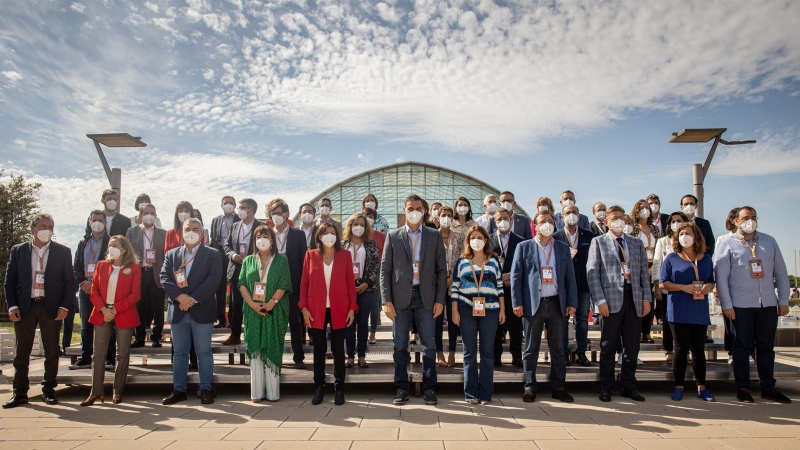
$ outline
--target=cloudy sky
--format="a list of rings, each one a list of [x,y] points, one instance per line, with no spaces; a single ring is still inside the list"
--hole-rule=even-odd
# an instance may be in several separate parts
[[[166,217],[178,200],[190,200],[209,218],[218,212],[220,195],[253,196],[262,204],[278,194],[288,199],[292,209],[342,178],[400,160],[425,162],[453,168],[515,192],[522,206],[532,210],[538,196],[557,197],[562,190],[572,188],[583,211],[599,200],[627,207],[653,191],[661,195],[665,211],[675,209],[682,194],[692,192],[691,164],[704,161],[708,145],[666,144],[671,132],[687,128],[727,127],[726,139],[758,139],[757,145],[720,148],[706,180],[706,215],[720,234],[727,210],[748,203],[759,209],[760,230],[777,236],[792,273],[800,217],[800,35],[797,31],[800,1],[488,1],[418,1],[102,0],[0,0],[0,165],[7,172],[20,173],[42,183],[41,206],[55,215],[60,240],[74,247],[89,210],[99,205],[99,194],[108,184],[87,133],[128,132],[147,141],[147,149],[106,151],[112,166],[123,168],[123,213],[132,213],[132,193],[148,192]]]

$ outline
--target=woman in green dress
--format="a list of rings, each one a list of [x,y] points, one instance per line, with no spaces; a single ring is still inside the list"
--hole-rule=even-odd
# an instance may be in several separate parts
[[[280,396],[279,381],[284,349],[284,340],[289,318],[289,295],[292,291],[288,261],[285,255],[277,253],[276,238],[274,231],[268,225],[260,225],[255,229],[256,251],[243,260],[238,286],[246,304],[243,308],[244,326],[244,340],[251,373],[251,400],[256,403],[265,398],[269,401],[278,401]]]

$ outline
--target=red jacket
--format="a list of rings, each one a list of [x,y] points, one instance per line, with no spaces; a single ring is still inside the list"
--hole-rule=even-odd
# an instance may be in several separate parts
[[[131,264],[120,269],[116,288],[114,304],[115,315],[115,323],[118,328],[133,328],[139,326],[140,322],[135,303],[141,299],[141,270],[139,265]],[[89,319],[90,323],[98,326],[104,324],[104,317],[100,309],[105,307],[109,280],[113,267],[111,263],[105,260],[100,260],[97,265],[93,278],[90,298],[94,307]]]
[[[349,251],[345,250],[335,252],[330,284],[330,304],[332,329],[341,329],[346,328],[346,318],[349,310],[358,311],[356,299],[355,281],[352,268],[352,259]],[[327,292],[324,271],[323,255],[317,250],[306,251],[303,267],[300,290],[299,309],[308,308],[313,319],[312,328],[324,330],[325,322]]]

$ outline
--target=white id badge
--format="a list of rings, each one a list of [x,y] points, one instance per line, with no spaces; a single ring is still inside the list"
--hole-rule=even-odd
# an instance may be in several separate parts
[[[87,264],[86,273],[86,277],[92,277],[94,274],[96,267],[96,263],[89,263]]]
[[[34,286],[37,288],[44,288],[44,284],[45,276],[44,272],[40,271],[36,271],[35,274],[35,281]]]
[[[762,260],[759,259],[749,260],[750,272],[751,270],[751,276],[755,278],[762,278],[764,277]]]
[[[413,278],[416,280],[420,279],[419,278],[419,261],[414,261],[413,264]]]
[[[176,283],[178,287],[183,288],[187,287],[188,285],[186,278],[186,274],[185,270],[182,269],[174,272],[175,278]]]
[[[542,285],[550,285],[554,284],[554,271],[553,267],[549,266],[543,266],[541,271],[542,279]]]
[[[146,249],[145,252],[145,262],[149,264],[154,264],[156,261],[156,256],[155,249]]]
[[[263,283],[257,282],[255,283],[254,284],[254,291],[253,300],[263,301],[265,299],[266,287],[266,283]]]
[[[695,281],[694,280],[693,285],[695,287],[696,291],[693,295],[693,299],[696,300],[702,300],[706,297],[700,292],[702,290],[704,283],[701,281]]]
[[[247,252],[247,244],[242,242],[241,242],[239,244],[238,254],[243,258],[246,256]]]
[[[357,262],[353,262],[353,274],[355,278],[360,278],[361,276],[360,263]]]
[[[475,297],[472,299],[473,307],[473,316],[480,317],[484,317],[486,313],[485,306],[485,297]]]
[[[654,248],[647,248],[646,250],[648,263],[652,263],[654,259]]]
[[[631,279],[631,273],[630,264],[627,262],[623,262],[621,263],[622,269],[622,273],[626,281]]]

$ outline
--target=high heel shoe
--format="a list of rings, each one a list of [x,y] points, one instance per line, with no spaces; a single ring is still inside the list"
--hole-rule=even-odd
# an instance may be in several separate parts
[[[443,352],[437,352],[437,363],[439,367],[447,367],[448,365]]]
[[[117,397],[118,396],[114,396],[112,399],[112,403],[117,404],[118,404],[122,402],[122,400],[121,396]]]
[[[93,405],[95,401],[99,399],[103,404],[104,402],[104,397],[103,395],[97,396],[92,396],[90,395],[84,402],[80,403],[80,406],[91,406]]]
[[[450,352],[448,355],[447,367],[454,367],[456,363],[455,362],[455,352]]]

